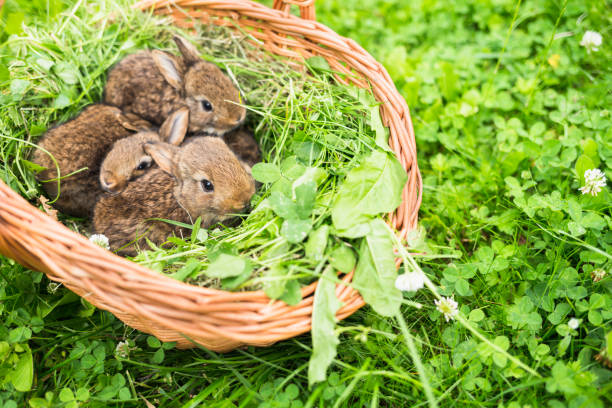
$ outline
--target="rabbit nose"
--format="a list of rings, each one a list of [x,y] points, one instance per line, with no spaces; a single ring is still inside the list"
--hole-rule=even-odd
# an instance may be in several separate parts
[[[102,189],[107,192],[112,193],[117,186],[118,183],[114,181],[109,181],[105,179],[102,179],[101,182]]]

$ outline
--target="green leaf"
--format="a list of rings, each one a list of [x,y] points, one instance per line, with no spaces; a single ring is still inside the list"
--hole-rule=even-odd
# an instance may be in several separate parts
[[[87,355],[84,355],[80,362],[81,364],[81,368],[87,370],[93,368],[97,363],[95,357],[90,354],[85,354]]]
[[[587,138],[580,141],[581,147],[585,155],[589,157],[593,162],[594,167],[599,166],[600,162],[597,143],[591,138]]]
[[[336,354],[337,345],[339,344],[338,335],[335,330],[336,321],[335,314],[342,304],[337,298],[335,292],[336,286],[334,282],[336,276],[331,268],[326,268],[323,273],[319,281],[314,297],[312,316],[312,327],[311,332],[313,348],[312,354],[309,361],[308,374],[309,385],[311,385],[317,382],[324,381],[326,377],[326,371]]]
[[[305,239],[312,227],[311,221],[309,220],[294,219],[290,218],[285,220],[282,225],[281,230],[281,234],[288,242],[293,243],[299,243]]]
[[[70,105],[71,104],[71,100],[69,96],[63,93],[62,93],[57,96],[52,105],[53,108],[60,109]]]
[[[337,196],[331,210],[333,225],[337,230],[345,230],[367,221],[369,217],[385,212],[390,212],[396,209],[401,202],[401,193],[407,178],[405,171],[397,159],[389,154],[374,150],[370,155],[366,156],[361,165],[351,170],[338,190]]]
[[[221,279],[241,275],[247,270],[249,274],[252,270],[252,267],[249,261],[241,257],[224,253],[221,253],[209,266],[204,273],[208,277]]]
[[[159,364],[163,362],[165,355],[164,349],[163,348],[159,348],[153,355],[151,359],[151,362],[154,364]]]
[[[455,288],[457,292],[460,296],[467,296],[471,294],[471,292],[469,284],[467,280],[460,278],[455,282]]]
[[[147,339],[147,343],[149,347],[154,348],[159,348],[161,347],[161,343],[160,340],[153,336],[148,336]]]
[[[287,270],[282,266],[278,264],[271,266],[265,275],[265,279],[263,283],[263,288],[266,295],[272,299],[277,299],[283,295],[287,281],[285,278],[287,275]]]
[[[588,212],[584,214],[581,220],[581,225],[586,228],[591,228],[597,230],[601,230],[607,226],[607,224],[604,218],[593,212]]]
[[[332,251],[330,255],[330,263],[332,267],[344,273],[349,273],[354,269],[356,262],[356,257],[352,249],[347,246],[348,245],[341,244]]]
[[[480,309],[475,309],[471,311],[468,318],[470,322],[478,322],[484,319],[485,315],[483,311]]]
[[[269,163],[256,163],[252,168],[252,175],[254,179],[262,183],[273,183],[281,177],[281,173],[279,167],[273,164]]]
[[[397,276],[397,272],[393,250],[393,242],[384,221],[380,219],[375,219],[370,222],[371,232],[362,239],[359,254],[359,260],[355,272],[354,283],[364,300],[378,313],[383,316],[392,316],[398,313],[402,298],[401,292],[394,285]]]
[[[19,79],[15,79],[11,81],[10,86],[10,91],[14,98],[14,100],[17,100],[23,96],[29,87],[30,85],[30,81],[26,80]]]
[[[392,151],[388,143],[389,133],[388,129],[384,127],[380,114],[380,107],[377,105],[370,107],[370,125],[373,131],[374,130],[376,135],[375,142],[382,150],[392,153]]]
[[[129,389],[126,387],[124,387],[119,390],[118,395],[119,399],[123,401],[131,399],[132,396]],[[163,350],[157,350],[159,351],[157,352],[162,351],[162,358],[160,362],[163,361]]]
[[[296,156],[289,156],[282,161],[280,167],[281,172],[283,176],[292,181],[296,180],[304,174],[306,170],[306,167],[299,163]]]
[[[55,62],[51,60],[44,58],[37,58],[36,60],[36,64],[40,66],[43,70],[48,71],[55,65]]]
[[[442,75],[438,76],[438,85],[440,88],[444,97],[447,101],[453,100],[457,90],[458,75],[456,73],[454,69],[454,65],[449,62],[444,61],[440,63],[440,67],[442,71]]]
[[[588,319],[590,323],[597,326],[601,325],[603,322],[603,318],[601,314],[598,310],[589,310],[588,315]]]
[[[1,63],[0,64],[0,82],[8,81],[10,78],[10,73],[6,65]]]
[[[309,233],[308,240],[305,245],[305,254],[307,258],[316,261],[320,261],[323,257],[327,244],[329,233],[329,226],[325,224],[318,228],[319,229],[314,230]]]
[[[28,400],[28,403],[31,408],[46,408],[50,406],[48,402],[48,401],[43,398],[32,398]]]
[[[314,207],[317,191],[317,186],[315,181],[307,181],[297,186],[294,190],[296,206],[296,213],[300,219],[304,219],[308,218],[311,214]]]
[[[13,329],[9,332],[8,339],[9,343],[13,343],[12,344],[21,342],[30,339],[32,333],[30,328],[23,326],[21,326],[14,329]]]
[[[30,170],[35,173],[38,173],[46,169],[45,167],[39,165],[28,160],[22,159],[22,162],[26,168]]]
[[[253,270],[251,262],[247,262],[248,266],[242,273],[234,277],[225,278],[221,280],[222,290],[233,290],[237,288],[250,278]]]
[[[76,399],[79,401],[84,401],[82,402],[89,400],[90,396],[90,392],[85,388],[78,388],[76,392]]]
[[[510,344],[509,339],[505,336],[498,336],[494,339],[493,343],[504,351],[508,350]],[[507,362],[507,356],[504,354],[498,352],[494,352],[492,358],[493,356],[493,362],[498,366],[502,368],[506,366]]]
[[[297,218],[297,207],[295,203],[288,197],[284,194],[280,192],[275,191],[271,193],[271,194],[268,200],[274,212],[279,216],[286,219],[293,218]]]
[[[15,34],[20,34],[22,31],[22,24],[25,18],[25,14],[22,12],[13,12],[8,14],[4,28],[4,32],[10,35]]]
[[[56,74],[64,83],[69,84],[77,84],[79,81],[79,74],[78,70],[75,65],[70,64],[66,62],[58,62],[53,68]]]
[[[586,155],[582,155],[578,157],[575,166],[576,174],[580,181],[581,186],[585,184],[584,174],[587,170],[592,169],[596,167],[591,158]]]
[[[201,268],[201,263],[195,258],[189,258],[184,266],[174,273],[169,276],[179,281],[184,281],[189,277],[196,274]]]
[[[283,301],[287,304],[292,306],[298,304],[302,300],[301,287],[300,283],[296,279],[292,280],[289,280],[286,285],[285,292],[279,299]]]
[[[59,398],[61,402],[66,402],[71,401],[75,399],[75,397],[71,389],[69,388],[62,388],[60,392],[59,393]]]
[[[328,62],[327,61],[324,57],[320,56],[314,56],[307,59],[306,58],[306,63],[311,69],[318,70],[328,71],[331,69]]]
[[[33,361],[31,352],[28,346],[25,352],[21,354],[15,368],[8,376],[8,377],[17,391],[26,392],[30,390],[32,385],[33,375]]]
[[[302,170],[301,174],[297,177],[293,183],[292,187],[294,190],[299,186],[305,183],[314,182],[317,187],[319,185],[327,178],[328,174],[324,169],[317,167],[309,167]]]

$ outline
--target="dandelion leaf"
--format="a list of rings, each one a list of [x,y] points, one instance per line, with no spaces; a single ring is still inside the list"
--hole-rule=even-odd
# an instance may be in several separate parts
[[[401,202],[401,193],[406,181],[406,174],[403,168],[396,158],[389,154],[379,151],[374,151],[363,160],[362,164],[350,171],[340,188],[331,210],[333,225],[338,230],[347,230],[359,224],[366,222],[373,216],[385,212],[390,212],[396,209]]]
[[[401,293],[394,285],[397,275],[393,250],[393,243],[388,230],[383,220],[378,218],[370,221],[370,233],[362,239],[357,266],[355,270],[354,283],[364,300],[378,313],[383,316],[393,316],[398,313],[402,297]]]
[[[335,330],[336,319],[335,316],[337,310],[341,307],[341,303],[337,298],[335,292],[335,274],[331,268],[326,268],[319,282],[314,296],[314,300],[312,316],[312,328],[311,332],[313,347],[313,351],[309,361],[308,378],[310,385],[325,380],[326,376],[326,371],[336,354],[337,345],[339,344],[338,336]]]

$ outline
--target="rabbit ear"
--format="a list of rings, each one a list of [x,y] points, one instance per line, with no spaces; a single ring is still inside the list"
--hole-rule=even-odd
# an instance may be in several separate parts
[[[176,62],[172,57],[165,53],[161,51],[157,50],[152,50],[152,56],[160,72],[164,77],[167,82],[173,87],[180,90],[182,87],[182,83],[183,81],[181,69],[177,66]]]
[[[193,44],[192,44],[183,38],[178,36],[174,36],[173,38],[177,45],[183,57],[184,62],[188,66],[202,60],[199,55],[199,53]]]
[[[162,139],[167,143],[178,146],[182,143],[187,132],[189,121],[189,108],[183,107],[173,113],[165,120],[160,129],[159,133]]]
[[[129,113],[117,113],[116,117],[119,123],[125,128],[129,130],[136,131],[148,130],[152,128],[152,124],[136,115]]]
[[[150,155],[160,168],[165,172],[173,176],[176,176],[176,168],[175,170],[176,156],[178,153],[178,147],[165,143],[157,143],[149,142],[142,145],[145,152]]]

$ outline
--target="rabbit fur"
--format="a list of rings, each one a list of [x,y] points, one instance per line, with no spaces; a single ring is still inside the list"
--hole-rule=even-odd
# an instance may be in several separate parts
[[[171,114],[162,125],[158,132],[153,130],[143,131],[117,141],[113,144],[112,148],[103,161],[100,168],[100,184],[103,190],[112,193],[117,193],[124,189],[128,182],[141,176],[154,164],[153,159],[144,150],[144,144],[148,142],[158,142],[163,141],[175,145],[180,145],[184,139],[189,119],[189,110],[184,107]]]
[[[159,125],[173,112],[185,105],[190,111],[189,132],[218,136],[234,129],[244,121],[246,114],[245,108],[239,105],[241,100],[239,92],[228,77],[214,64],[203,60],[194,46],[181,37],[174,37],[182,56],[172,55],[158,50],[144,51],[129,55],[120,61],[110,70],[104,93],[104,102],[119,107],[126,112],[133,113]]]
[[[53,206],[65,214],[80,217],[90,216],[95,201],[102,192],[98,180],[100,163],[115,141],[129,136],[138,130],[150,127],[150,123],[132,114],[124,114],[118,108],[102,104],[95,104],[87,107],[76,117],[47,131],[38,144],[40,148],[32,152],[31,161],[46,169],[36,175],[48,197],[54,199],[58,192],[57,171],[55,164],[45,150],[53,156],[57,162],[60,172],[59,190],[60,194]],[[73,172],[78,173],[66,177]]]
[[[241,163],[221,139],[214,137],[194,137],[189,139],[179,147],[161,142],[145,144],[144,149],[160,167],[151,169],[138,179],[128,183],[126,188],[119,194],[106,194],[101,196],[94,209],[93,229],[95,233],[103,234],[108,237],[111,248],[124,255],[132,255],[136,253],[136,247],[142,247],[145,243],[145,237],[155,244],[160,245],[171,235],[185,235],[183,228],[161,221],[155,221],[150,218],[161,218],[187,223],[193,222],[196,218],[201,217],[201,226],[206,228],[230,218],[246,209],[255,190],[254,181],[247,166]]]

